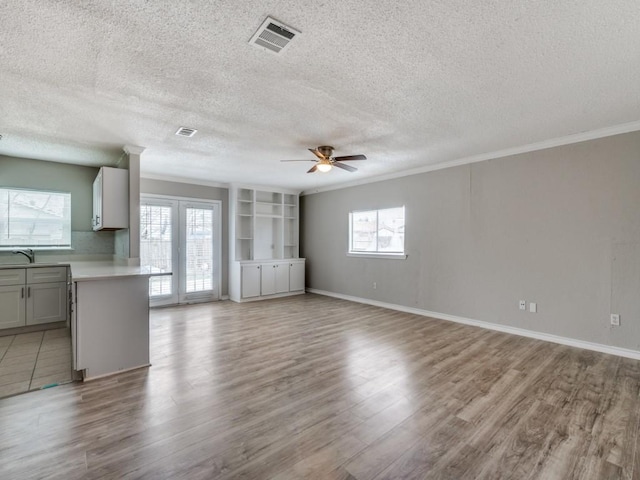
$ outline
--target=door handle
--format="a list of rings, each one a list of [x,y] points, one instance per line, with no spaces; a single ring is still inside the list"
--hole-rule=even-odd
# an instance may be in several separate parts
[[[22,287],[21,290],[21,298],[24,298],[24,287]]]
[[[28,287],[27,290],[27,297],[31,297],[30,296],[31,287]]]

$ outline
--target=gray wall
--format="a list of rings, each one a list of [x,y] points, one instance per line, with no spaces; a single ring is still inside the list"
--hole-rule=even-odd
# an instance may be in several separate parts
[[[38,189],[71,192],[72,236],[72,246],[75,254],[113,254],[113,232],[93,232],[91,223],[92,215],[92,184],[98,172],[98,168],[4,156],[0,156],[0,186]],[[4,257],[12,254],[0,253]]]
[[[307,257],[307,287],[609,345],[640,350],[640,131],[622,135],[344,189],[302,196],[301,256]],[[349,210],[388,207],[406,205],[406,261],[346,257]],[[538,303],[538,313],[521,312],[517,307],[520,299]],[[621,327],[610,327],[609,313],[621,313]]]
[[[205,186],[141,178],[140,181],[140,190],[142,195],[147,194],[155,194],[198,199],[214,200],[218,200],[222,201],[221,214],[222,227],[221,231],[222,239],[221,295],[228,295],[228,268],[229,258],[228,235],[228,200],[229,194],[228,189],[222,188]]]

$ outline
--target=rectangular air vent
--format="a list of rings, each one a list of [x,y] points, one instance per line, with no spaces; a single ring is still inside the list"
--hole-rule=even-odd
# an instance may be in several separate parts
[[[285,50],[293,38],[301,32],[278,21],[268,16],[252,37],[249,43],[270,52],[278,54]]]
[[[193,137],[197,131],[198,130],[190,128],[184,127],[180,127],[176,132],[175,134],[179,136],[189,137]]]

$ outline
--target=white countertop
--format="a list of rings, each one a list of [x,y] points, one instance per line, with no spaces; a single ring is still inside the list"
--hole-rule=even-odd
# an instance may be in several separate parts
[[[113,278],[123,277],[144,276],[148,277],[152,275],[149,268],[145,267],[116,264],[111,262],[80,261],[76,262],[72,261],[67,263],[71,266],[72,281],[86,281],[103,280]]]

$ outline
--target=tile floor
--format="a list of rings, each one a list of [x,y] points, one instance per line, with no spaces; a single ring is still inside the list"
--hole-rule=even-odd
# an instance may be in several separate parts
[[[58,329],[0,337],[0,398],[32,390],[37,390],[47,385],[66,383],[72,381],[71,370],[71,341],[69,328]]]

